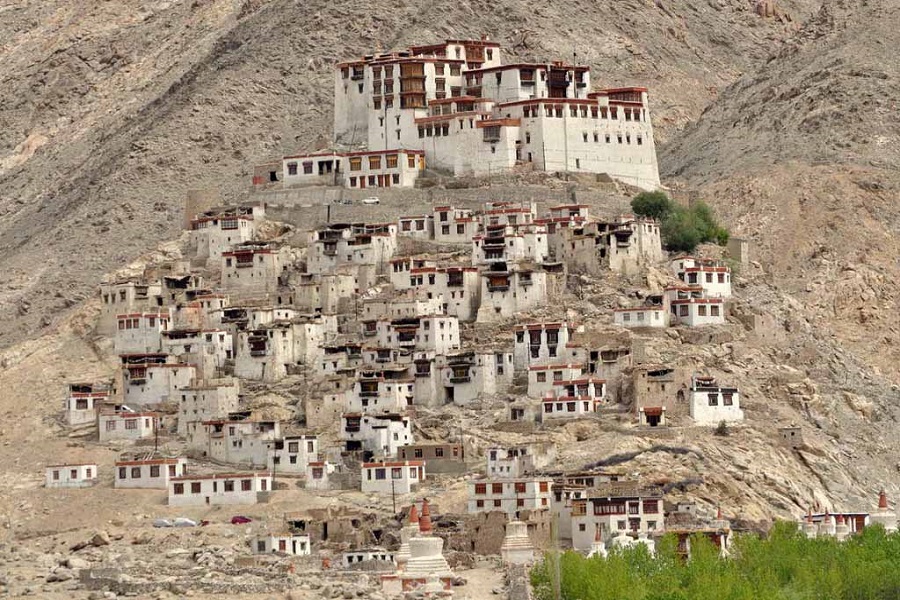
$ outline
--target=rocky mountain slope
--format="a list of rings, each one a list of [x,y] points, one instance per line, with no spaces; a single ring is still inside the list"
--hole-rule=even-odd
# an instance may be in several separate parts
[[[900,249],[900,122],[897,118],[900,67],[894,51],[900,42],[900,6],[890,0],[858,1],[827,2],[790,42],[773,55],[760,70],[742,78],[705,111],[701,118],[662,150],[663,176],[700,189],[737,233],[754,239],[757,260],[765,264],[778,288],[792,295],[812,323],[836,336],[837,340],[896,382],[900,381],[896,345],[900,329],[895,322],[900,271],[896,258]]]
[[[250,165],[280,153],[310,148],[331,133],[331,64],[338,59],[448,36],[478,36],[485,32],[510,48],[507,56],[545,60],[573,56],[592,65],[599,85],[639,84],[651,87],[659,139],[669,139],[684,123],[697,117],[722,89],[776,51],[818,5],[818,0],[782,0],[768,18],[755,12],[756,0],[631,0],[597,3],[581,0],[545,6],[513,1],[394,2],[265,0],[170,0],[105,2],[34,0],[0,4],[0,223],[0,306],[5,316],[0,346],[38,334],[83,298],[92,294],[99,276],[176,233],[186,189],[215,188],[231,199],[246,189]]]

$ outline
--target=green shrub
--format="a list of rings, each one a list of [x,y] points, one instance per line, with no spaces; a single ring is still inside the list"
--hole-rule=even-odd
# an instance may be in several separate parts
[[[700,243],[715,243],[722,246],[727,245],[730,233],[718,223],[710,207],[705,202],[694,202],[687,209],[672,202],[664,192],[642,192],[635,197],[630,204],[635,215],[656,219],[660,222],[663,244],[667,250],[678,252],[692,252]]]

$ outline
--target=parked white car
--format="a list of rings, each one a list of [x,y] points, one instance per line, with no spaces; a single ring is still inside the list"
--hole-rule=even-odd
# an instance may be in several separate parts
[[[361,200],[362,204],[371,205],[375,205],[380,204],[380,201],[378,197],[368,197]]]

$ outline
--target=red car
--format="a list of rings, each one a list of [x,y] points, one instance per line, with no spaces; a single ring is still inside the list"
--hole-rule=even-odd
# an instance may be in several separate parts
[[[239,524],[246,524],[252,522],[252,519],[244,516],[233,516],[230,523],[234,525]]]

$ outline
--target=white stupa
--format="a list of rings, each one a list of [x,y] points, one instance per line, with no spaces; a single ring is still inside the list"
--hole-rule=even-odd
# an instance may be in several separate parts
[[[506,528],[506,533],[500,549],[502,560],[508,564],[530,564],[534,562],[534,548],[527,533],[527,524],[518,520],[514,520],[507,523]]]
[[[398,571],[403,571],[410,557],[410,553],[409,540],[415,535],[419,534],[419,520],[418,509],[414,503],[410,508],[407,525],[401,528],[400,534],[401,540],[401,544],[395,556],[395,561],[398,567]]]
[[[402,572],[398,572],[403,592],[422,590],[429,580],[438,579],[444,591],[442,597],[452,597],[451,582],[453,576],[448,563],[443,554],[444,539],[432,535],[432,526],[430,516],[430,508],[426,498],[422,503],[422,507],[418,522],[419,531],[408,539],[409,557]]]
[[[837,517],[835,529],[835,536],[838,541],[845,541],[849,537],[850,533],[850,528],[844,519],[843,515],[838,515]]]
[[[590,551],[588,554],[588,558],[596,556],[600,556],[604,558],[608,556],[607,550],[601,538],[601,532],[599,528],[598,528],[595,534],[594,542],[593,540]]]
[[[612,548],[628,548],[632,546],[635,542],[624,530],[620,530],[617,536],[613,537],[610,543],[611,543]]]
[[[820,535],[832,536],[832,537],[836,535],[836,525],[835,518],[827,512],[826,512],[824,516],[824,520],[820,526]]]
[[[887,533],[895,533],[898,529],[898,515],[896,511],[890,511],[888,500],[885,490],[882,490],[879,495],[878,509],[870,515],[870,524],[881,524]]]
[[[818,529],[816,525],[813,521],[812,515],[808,514],[803,525],[803,531],[808,539],[815,539],[818,533]]]
[[[640,532],[636,541],[637,545],[643,544],[647,549],[650,556],[655,556],[655,542],[649,538],[646,532]]]

